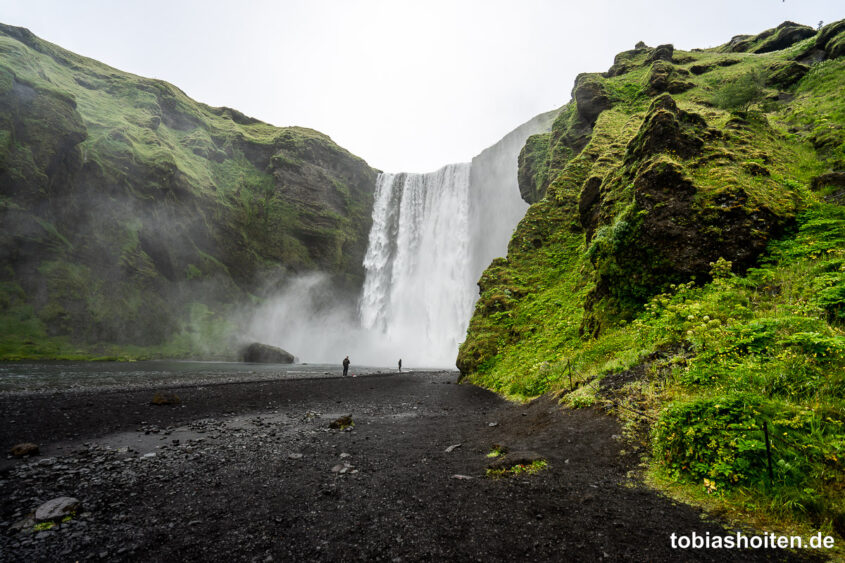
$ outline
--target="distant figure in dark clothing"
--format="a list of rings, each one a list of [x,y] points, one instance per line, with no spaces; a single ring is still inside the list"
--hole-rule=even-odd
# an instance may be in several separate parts
[[[398,364],[398,371],[401,372],[402,370],[402,361],[403,360],[399,359]]]
[[[349,357],[347,355],[342,362],[343,368],[343,376],[345,377],[347,376],[350,363]]]

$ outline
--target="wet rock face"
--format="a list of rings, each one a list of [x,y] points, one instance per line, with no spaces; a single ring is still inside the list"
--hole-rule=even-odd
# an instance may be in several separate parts
[[[582,188],[579,198],[579,215],[580,223],[585,232],[585,238],[587,245],[591,241],[599,220],[600,212],[599,197],[602,180],[598,177],[594,176],[587,179]]]
[[[240,353],[241,361],[248,363],[273,363],[290,364],[295,362],[295,357],[291,354],[283,349],[259,343],[253,343],[242,349]]]

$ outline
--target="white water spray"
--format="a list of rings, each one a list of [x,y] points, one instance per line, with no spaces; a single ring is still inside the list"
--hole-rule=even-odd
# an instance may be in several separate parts
[[[458,344],[463,340],[475,298],[470,266],[469,190],[470,164],[450,164],[430,174],[381,174],[377,182],[371,234],[364,263],[366,274],[360,305],[361,326],[380,334],[384,345],[395,350],[395,356],[406,358],[406,365],[453,365]]]

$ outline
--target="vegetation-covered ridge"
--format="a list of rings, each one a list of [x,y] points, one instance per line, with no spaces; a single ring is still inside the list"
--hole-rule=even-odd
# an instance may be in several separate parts
[[[224,343],[229,309],[255,300],[290,273],[319,270],[333,275],[340,286],[355,293],[362,282],[376,171],[317,131],[298,127],[276,128],[229,108],[215,108],[193,101],[171,84],[122,72],[39,39],[27,30],[0,24],[0,358],[123,356],[182,356],[229,352]]]
[[[520,156],[519,189],[531,206],[512,237],[506,258],[494,261],[479,280],[480,296],[456,363],[465,379],[520,399],[551,392],[572,406],[600,405],[614,410],[625,423],[635,447],[651,454],[651,478],[680,485],[683,494],[784,522],[804,522],[828,532],[845,533],[845,141],[845,19],[817,30],[789,22],[755,36],[740,36],[717,48],[684,52],[665,44],[652,49],[642,44],[618,55],[608,72],[578,75],[572,95],[548,134],[530,137]],[[771,477],[766,449],[766,434],[771,448]]]

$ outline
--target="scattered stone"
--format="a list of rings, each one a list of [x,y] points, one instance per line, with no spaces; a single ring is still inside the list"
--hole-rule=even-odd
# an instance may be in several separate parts
[[[491,422],[487,424],[490,427],[494,427],[498,426],[498,422]]]
[[[152,452],[150,453],[148,453],[141,456],[141,459],[150,459],[156,457],[156,453]]]
[[[12,447],[9,451],[12,456],[19,458],[26,456],[39,455],[39,446],[33,443],[21,443]]]
[[[351,454],[344,452],[340,454],[340,458],[346,458],[351,457]]]
[[[450,453],[457,448],[461,447],[463,445],[459,443],[457,444],[451,445],[446,448],[445,451],[446,453]]]
[[[472,477],[465,475],[459,474],[455,474],[451,476],[451,478],[461,480],[470,480],[473,478]]]
[[[81,503],[78,499],[71,497],[58,497],[41,504],[37,509],[35,515],[35,520],[39,523],[43,522],[58,521],[69,515],[73,516],[81,509]]]
[[[296,460],[304,458],[302,453],[290,453],[288,456],[289,459]]]
[[[340,472],[344,467],[344,465],[342,464],[337,464],[331,468],[331,472],[336,473]]]
[[[181,404],[181,400],[175,393],[170,393],[156,392],[153,397],[150,404],[159,406],[176,405]],[[160,430],[156,430],[157,433]]]
[[[354,423],[350,415],[346,415],[340,417],[329,424],[329,428],[332,429],[343,430],[350,427],[354,426]]]

